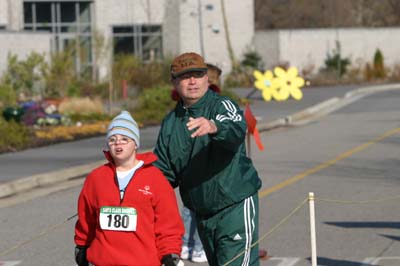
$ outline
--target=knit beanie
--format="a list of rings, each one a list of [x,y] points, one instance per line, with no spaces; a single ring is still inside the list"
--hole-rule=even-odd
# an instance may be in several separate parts
[[[107,140],[112,136],[118,134],[126,136],[134,140],[136,144],[136,145],[139,149],[140,143],[140,141],[139,128],[136,122],[132,117],[128,111],[121,111],[121,113],[114,118],[111,122],[107,130],[107,135],[106,140]]]

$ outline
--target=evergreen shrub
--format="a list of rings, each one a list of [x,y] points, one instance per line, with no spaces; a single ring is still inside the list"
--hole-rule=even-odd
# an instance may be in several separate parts
[[[387,77],[384,64],[384,58],[382,52],[378,48],[375,52],[373,62],[373,73],[375,78],[381,79]]]
[[[171,95],[172,86],[158,86],[151,89],[147,89],[142,92],[139,96],[137,106],[131,110],[130,109],[131,113],[139,123],[147,125],[159,124],[168,112],[172,110],[175,106],[176,102],[172,100]]]
[[[0,139],[0,152],[6,152],[15,151],[20,149],[25,148],[30,145],[31,141],[31,137],[32,135],[30,129],[25,126],[13,120],[7,121],[4,120],[3,117],[0,117],[0,135],[2,136]]]

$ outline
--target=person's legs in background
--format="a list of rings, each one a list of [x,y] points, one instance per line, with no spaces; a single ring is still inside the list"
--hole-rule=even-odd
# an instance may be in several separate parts
[[[185,228],[185,233],[183,237],[183,242],[181,256],[182,259],[190,260],[194,262],[206,262],[207,260],[197,229],[197,225],[196,221],[195,214],[184,206],[181,213]]]
[[[193,241],[190,232],[192,220],[190,211],[187,207],[183,207],[181,213],[182,219],[184,223],[185,231],[185,232],[183,236],[183,241],[181,254],[181,258],[186,260],[190,259],[192,251],[189,247],[192,245],[191,241]]]

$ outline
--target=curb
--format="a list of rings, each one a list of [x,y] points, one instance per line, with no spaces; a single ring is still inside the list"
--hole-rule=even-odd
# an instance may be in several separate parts
[[[305,120],[309,120],[317,115],[322,116],[323,114],[327,114],[329,109],[340,101],[339,97],[334,97],[329,99],[315,105],[307,108],[303,110],[287,116],[283,118],[278,119],[271,122],[259,124],[257,127],[260,132],[269,131],[276,128],[289,126],[293,125],[297,125],[301,121]]]
[[[379,92],[393,90],[400,89],[400,84],[398,83],[393,83],[395,84],[379,85],[375,86],[363,87],[356,89],[347,93],[346,93],[345,97],[353,97],[354,95],[361,94],[365,94],[367,95]]]
[[[0,199],[12,196],[16,194],[30,190],[35,188],[48,186],[52,185],[56,183],[68,181],[68,180],[84,176],[86,175],[95,168],[105,163],[105,160],[101,160],[93,163],[68,168],[36,175],[20,179],[6,183],[0,185]]]
[[[265,131],[271,130],[279,127],[294,126],[303,125],[308,123],[316,119],[328,114],[364,97],[368,96],[372,94],[385,91],[396,90],[400,90],[400,83],[392,84],[374,86],[364,87],[359,88],[346,93],[342,98],[334,97],[295,113],[284,118],[278,119],[272,122],[263,124],[259,124],[257,128],[258,128],[260,132]]]
[[[392,84],[378,86],[362,87],[346,93],[343,98],[334,97],[288,116],[266,123],[260,123],[257,127],[260,132],[267,131],[282,127],[293,126],[305,124],[320,117],[336,110],[342,107],[366,96],[379,92],[400,89],[400,83]],[[105,163],[105,160],[95,162],[91,163],[36,175],[1,184],[0,185],[0,199],[18,194],[36,188],[49,186],[58,183],[85,176],[96,167]]]

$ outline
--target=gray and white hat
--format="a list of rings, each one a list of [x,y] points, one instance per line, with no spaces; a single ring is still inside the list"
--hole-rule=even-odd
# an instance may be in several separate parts
[[[132,117],[128,111],[121,111],[121,113],[114,118],[111,122],[107,130],[106,142],[111,136],[118,134],[126,136],[134,140],[138,148],[140,145],[140,139],[139,128],[136,122]]]

